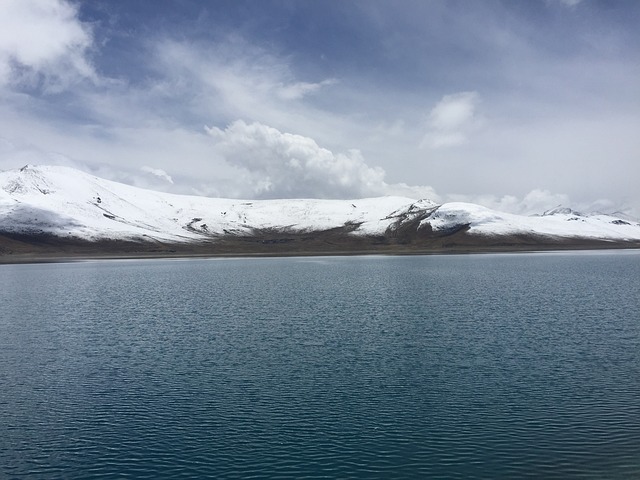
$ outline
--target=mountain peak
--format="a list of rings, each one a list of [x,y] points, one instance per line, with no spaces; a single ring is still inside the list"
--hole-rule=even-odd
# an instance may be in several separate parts
[[[560,205],[544,212],[543,212],[542,216],[565,215],[571,215],[579,217],[585,216],[583,214],[568,207],[564,207]]]

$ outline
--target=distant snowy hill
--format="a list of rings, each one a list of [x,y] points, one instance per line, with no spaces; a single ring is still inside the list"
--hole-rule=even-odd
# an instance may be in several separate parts
[[[147,237],[160,240],[183,242],[195,241],[227,234],[246,235],[256,230],[275,229],[302,232],[323,230],[350,225],[354,234],[368,235],[381,234],[415,203],[420,209],[436,207],[432,202],[416,202],[408,198],[396,197],[350,200],[322,200],[312,199],[248,201],[168,194],[146,190],[98,178],[68,167],[48,166],[27,166],[17,170],[0,172],[0,231],[22,233],[45,233],[89,239]]]
[[[17,170],[0,172],[0,235],[44,235],[85,241],[124,240],[146,241],[179,244],[217,241],[224,238],[257,236],[269,233],[307,234],[337,230],[350,237],[403,238],[445,236],[462,231],[471,238],[491,238],[523,235],[552,239],[589,239],[618,242],[640,241],[640,224],[625,218],[600,214],[584,215],[567,208],[558,208],[538,216],[527,217],[499,212],[473,204],[461,203],[436,204],[430,201],[398,197],[388,197],[348,200],[299,199],[250,201],[178,195],[150,191],[106,180],[67,167],[30,165]]]

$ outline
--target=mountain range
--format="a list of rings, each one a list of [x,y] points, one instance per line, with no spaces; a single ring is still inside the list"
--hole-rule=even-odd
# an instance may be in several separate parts
[[[455,202],[439,204],[428,200],[418,200],[402,197],[387,197],[345,200],[299,199],[273,200],[241,200],[169,194],[139,188],[99,178],[69,167],[28,165],[19,169],[0,172],[0,261],[10,261],[35,256],[110,256],[250,255],[381,253],[411,253],[540,250],[575,248],[640,248],[640,223],[621,214],[580,213],[563,206],[532,217],[503,213],[474,204]]]

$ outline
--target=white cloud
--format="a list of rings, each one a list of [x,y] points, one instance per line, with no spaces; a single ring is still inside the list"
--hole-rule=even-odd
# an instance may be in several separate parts
[[[560,206],[567,207],[582,213],[589,214],[594,213],[619,214],[634,219],[640,219],[640,205],[636,203],[615,201],[605,198],[594,200],[586,200],[578,201],[565,193],[555,193],[545,189],[534,189],[521,197],[510,195],[499,196],[491,194],[479,194],[475,195],[463,194],[450,194],[444,196],[444,202],[464,202],[478,204],[498,211],[522,215],[536,215]]]
[[[473,118],[475,106],[477,99],[477,93],[473,92],[463,92],[452,95],[445,95],[442,99],[432,110],[430,114],[430,124],[434,129],[441,130],[456,130],[463,127]]]
[[[95,79],[96,75],[86,56],[87,51],[92,44],[91,31],[77,19],[77,8],[72,4],[64,0],[1,0],[0,5],[0,85],[43,82],[44,89],[55,90],[62,89],[82,79]]]
[[[570,7],[574,7],[578,5],[578,4],[582,2],[582,0],[555,0],[559,3],[566,6]]]
[[[171,176],[167,174],[164,170],[147,166],[143,166],[142,168],[141,166],[141,171],[148,173],[165,181],[171,184],[175,183],[174,182]]]
[[[402,184],[387,184],[384,179],[386,173],[382,168],[368,166],[359,150],[350,150],[344,153],[334,153],[327,149],[320,147],[312,138],[282,132],[274,128],[256,122],[248,124],[238,119],[223,130],[216,127],[205,128],[216,141],[216,150],[231,164],[241,168],[247,173],[247,180],[254,196],[265,198],[351,198],[386,195],[401,195],[415,198],[436,197],[435,193],[430,187],[413,187]]]
[[[535,189],[525,195],[521,204],[522,213],[540,213],[559,206],[571,207],[571,201],[568,195],[553,193],[547,190]]]
[[[255,46],[250,45],[241,39],[233,37],[217,43],[214,48],[166,39],[155,46],[157,65],[171,95],[199,92],[196,103],[191,106],[196,110],[214,110],[219,113],[243,117],[272,124],[299,123],[306,115],[301,113],[306,111],[304,105],[305,98],[337,83],[336,79],[328,78],[315,82],[302,81],[293,74],[287,61]]]
[[[277,87],[276,92],[279,97],[284,100],[297,100],[302,98],[306,95],[317,91],[326,86],[334,85],[337,81],[333,79],[329,79],[316,83],[300,82],[288,84],[284,84]]]
[[[385,172],[380,168],[367,166],[359,151],[355,150],[336,154],[319,146],[313,139],[299,135],[283,133],[276,129],[256,122],[248,124],[238,119],[223,130],[215,127],[207,128],[208,133],[216,140],[216,147],[228,162],[246,170],[250,175],[253,190],[256,195],[262,197],[316,197],[341,198],[373,195],[380,194],[386,185],[384,181]]]
[[[587,209],[585,205],[577,205],[573,204],[569,196],[565,194],[553,193],[547,190],[541,189],[535,189],[520,198],[513,195],[508,195],[498,196],[490,194],[480,194],[476,195],[462,194],[451,194],[446,196],[446,201],[450,201],[465,202],[479,204],[498,211],[524,215],[540,214],[555,207],[562,206],[578,209],[582,208],[586,211],[591,211],[594,209]]]
[[[344,151],[353,145],[366,146],[361,140],[371,133],[369,122],[373,117],[353,119],[359,115],[344,109],[345,98],[352,100],[364,92],[360,86],[354,86],[332,76],[301,76],[295,72],[292,58],[253,44],[235,35],[229,35],[212,44],[194,43],[167,38],[154,42],[151,46],[153,53],[149,58],[149,68],[157,72],[154,84],[145,86],[143,95],[154,96],[168,107],[163,111],[179,112],[177,116],[188,116],[190,121],[199,118],[199,123],[226,125],[240,118],[248,122],[259,122],[287,132],[293,131],[313,138],[335,150]],[[366,94],[366,101],[389,113],[389,109],[382,107],[384,101],[379,99],[372,103]],[[333,111],[336,104],[341,105],[341,112]],[[369,151],[368,157],[376,155]]]
[[[456,94],[446,95],[431,109],[428,119],[428,131],[420,145],[434,148],[441,148],[457,146],[466,143],[469,134],[479,123],[476,113],[476,109],[479,99],[477,92],[461,92]]]

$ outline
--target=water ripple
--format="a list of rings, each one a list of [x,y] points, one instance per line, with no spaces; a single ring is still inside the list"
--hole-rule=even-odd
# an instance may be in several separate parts
[[[15,478],[505,478],[640,478],[640,315],[639,296],[640,256],[568,257],[499,256],[393,259],[327,259],[320,263],[289,260],[100,263],[57,266],[14,266],[0,276],[0,383],[0,477]]]

